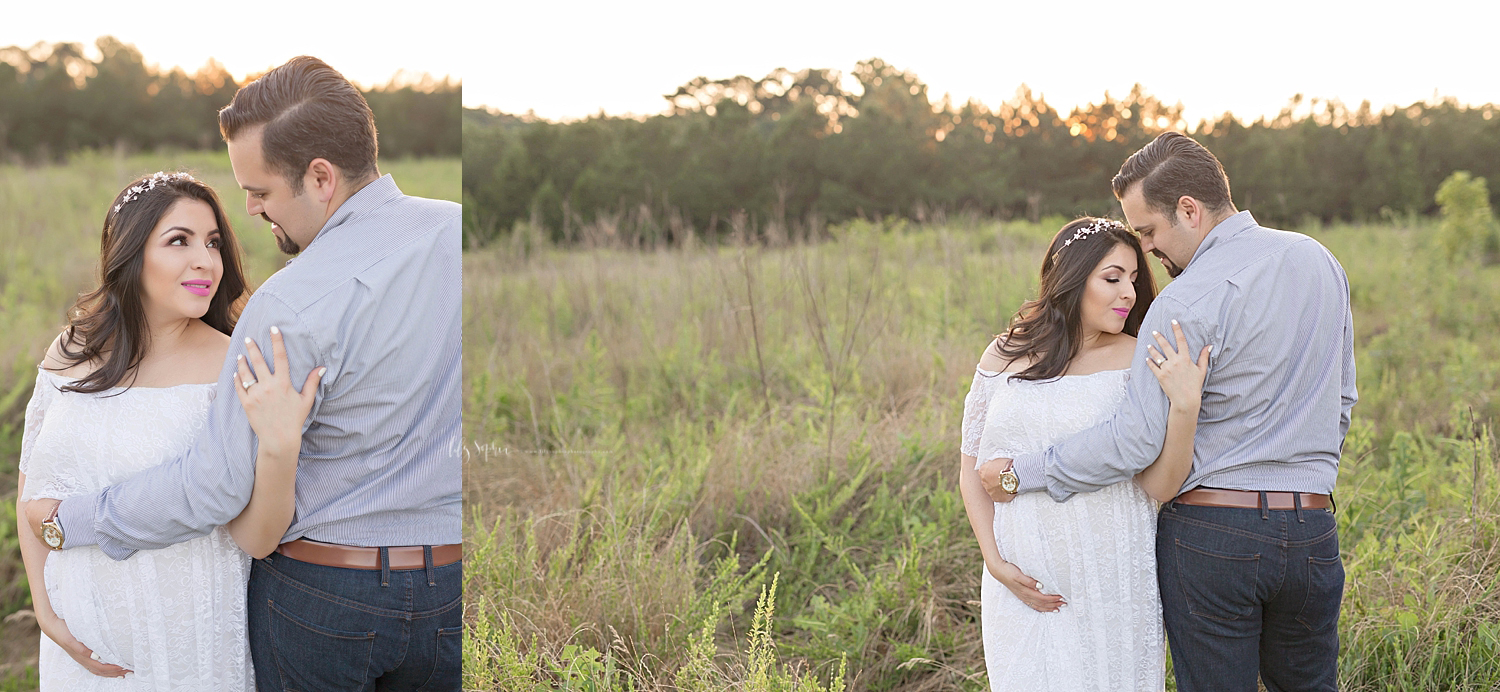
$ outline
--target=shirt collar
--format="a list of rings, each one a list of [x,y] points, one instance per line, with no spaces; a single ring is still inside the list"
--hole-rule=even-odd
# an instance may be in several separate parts
[[[386,174],[367,184],[342,203],[306,248],[302,249],[304,254],[320,240],[340,227],[374,209],[402,195],[391,174]]]
[[[1215,226],[1200,244],[1193,257],[1188,264],[1188,268],[1214,246],[1231,238],[1243,231],[1258,225],[1248,209],[1229,216]]]

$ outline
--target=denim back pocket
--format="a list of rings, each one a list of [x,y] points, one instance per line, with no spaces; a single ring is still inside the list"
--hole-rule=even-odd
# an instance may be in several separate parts
[[[285,689],[311,692],[315,690],[356,689],[362,687],[367,679],[376,632],[339,630],[311,622],[281,607],[277,603],[268,601],[272,650]]]
[[[463,626],[459,626],[439,628],[436,633],[436,657],[434,669],[431,678],[419,688],[418,692],[458,690],[461,683]]]
[[[1257,588],[1260,553],[1242,554],[1195,545],[1175,537],[1173,551],[1178,564],[1179,576],[1178,580],[1192,614],[1216,620],[1233,621],[1252,616],[1258,603]]]
[[[1340,556],[1336,554],[1330,557],[1308,556],[1307,564],[1306,596],[1302,607],[1295,619],[1306,627],[1311,632],[1321,632],[1337,626],[1338,618],[1345,578],[1345,573]]]

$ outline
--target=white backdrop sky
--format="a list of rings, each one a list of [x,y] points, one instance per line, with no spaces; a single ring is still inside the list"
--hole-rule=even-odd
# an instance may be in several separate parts
[[[74,42],[83,44],[89,57],[97,59],[94,41],[107,34],[139,49],[145,62],[166,69],[181,67],[190,74],[214,58],[242,83],[247,74],[260,74],[298,55],[309,54],[321,58],[352,81],[366,88],[385,84],[402,69],[414,76],[426,72],[439,79],[446,75],[460,80],[466,56],[453,38],[458,14],[449,3],[409,3],[418,10],[397,15],[364,5],[352,9],[344,3],[310,1],[149,3],[84,0],[56,5],[38,2],[7,2],[0,20],[0,46],[29,47],[36,43]]]
[[[698,0],[423,2],[358,7],[314,1],[161,5],[87,1],[70,3],[63,12],[42,3],[10,3],[0,24],[0,46],[74,40],[87,46],[106,33],[138,47],[148,63],[194,71],[213,56],[240,80],[303,52],[318,55],[364,87],[386,83],[398,70],[462,79],[465,105],[572,120],[598,113],[648,115],[663,111],[666,94],[694,77],[762,76],[777,68],[834,67],[847,75],[862,58],[878,57],[923,79],[935,99],[946,93],[958,104],[971,97],[992,106],[1011,97],[1023,82],[1064,111],[1110,94],[1122,96],[1137,82],[1165,101],[1184,103],[1189,123],[1229,111],[1244,119],[1276,114],[1294,94],[1384,107],[1449,96],[1469,104],[1500,103],[1495,50],[1500,3],[1438,0],[1398,5],[1292,0],[1245,3],[1134,3],[1094,0],[1065,3],[957,0],[948,3],[800,0],[717,3]]]
[[[971,98],[995,107],[1025,83],[1062,111],[1100,99],[1105,91],[1122,97],[1137,81],[1166,102],[1183,102],[1189,123],[1229,111],[1244,119],[1280,111],[1294,94],[1342,100],[1353,108],[1368,98],[1373,106],[1406,105],[1442,94],[1469,103],[1500,103],[1496,53],[1497,3],[1438,0],[1400,4],[1398,13],[1382,2],[1351,3],[1310,0],[1255,2],[976,2],[834,2],[791,0],[720,3],[695,0],[654,0],[646,2],[512,2],[469,30],[503,26],[488,40],[466,40],[465,104],[558,119],[582,118],[602,110],[611,115],[658,113],[667,105],[662,96],[695,77],[763,76],[775,68],[836,68],[847,75],[859,60],[877,56],[927,82],[934,100],[948,92],[957,104]]]

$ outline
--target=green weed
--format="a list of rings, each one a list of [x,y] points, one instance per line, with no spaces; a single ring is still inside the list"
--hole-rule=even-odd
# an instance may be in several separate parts
[[[798,675],[833,681],[841,665],[848,690],[987,690],[978,620],[980,561],[956,490],[960,409],[978,356],[1036,284],[1037,259],[1062,219],[1003,224],[960,217],[928,225],[855,221],[830,229],[832,243],[711,246],[642,252],[596,245],[564,252],[539,241],[523,247],[493,246],[465,257],[466,495],[469,511],[469,643],[508,662],[511,679],[490,668],[465,673],[472,689],[528,689],[505,679],[555,684],[574,651],[596,652],[620,689],[748,689],[775,675],[788,690]],[[1500,614],[1495,585],[1500,485],[1492,433],[1500,419],[1500,369],[1493,338],[1500,328],[1500,267],[1445,262],[1428,220],[1417,217],[1380,225],[1322,225],[1309,231],[1334,252],[1350,276],[1360,392],[1336,494],[1348,578],[1342,620],[1344,689],[1488,689],[1500,673],[1493,643]]]

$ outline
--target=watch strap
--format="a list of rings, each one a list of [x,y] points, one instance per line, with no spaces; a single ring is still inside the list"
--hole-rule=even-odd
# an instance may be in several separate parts
[[[61,550],[66,541],[66,534],[58,520],[59,512],[62,502],[58,501],[49,514],[47,519],[42,522],[44,538],[43,544],[52,550]],[[45,540],[48,529],[56,533],[60,539],[58,545],[53,546],[49,541]]]

